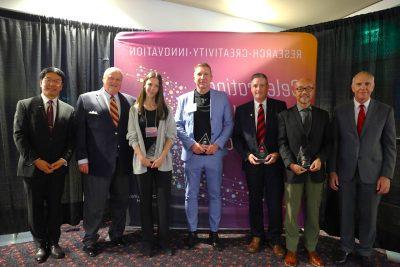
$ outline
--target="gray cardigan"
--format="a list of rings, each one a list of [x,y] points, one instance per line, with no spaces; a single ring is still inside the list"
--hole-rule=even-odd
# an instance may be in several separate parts
[[[156,145],[155,154],[155,158],[158,158],[161,154],[163,150],[166,139],[167,138],[171,139],[174,143],[177,133],[175,120],[174,122],[172,111],[168,108],[169,112],[166,120],[160,120],[157,131]],[[136,104],[130,108],[129,115],[128,128],[128,132],[126,137],[129,142],[129,145],[134,149],[139,143],[139,147],[143,154],[146,155],[144,140],[140,129],[138,117],[138,108]],[[134,153],[133,162],[133,168],[134,174],[142,174],[147,172],[147,167],[143,166],[140,162],[139,158]],[[162,165],[157,169],[160,171],[172,171],[172,155],[169,151]]]

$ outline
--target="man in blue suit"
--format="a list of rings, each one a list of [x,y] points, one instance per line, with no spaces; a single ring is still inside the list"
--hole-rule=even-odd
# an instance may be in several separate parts
[[[185,208],[189,229],[189,233],[187,243],[187,248],[191,248],[195,245],[197,240],[198,208],[198,198],[201,174],[205,172],[209,202],[209,222],[211,231],[209,237],[212,246],[217,250],[221,250],[222,248],[218,235],[218,231],[221,214],[221,200],[220,189],[222,181],[222,164],[223,156],[227,154],[227,150],[224,147],[232,132],[233,128],[232,111],[226,94],[222,92],[210,89],[210,84],[212,80],[212,74],[211,67],[206,63],[202,63],[195,66],[194,71],[194,81],[196,85],[196,89],[178,97],[178,104],[175,116],[177,127],[177,133],[183,145],[181,158],[184,162],[186,188],[185,197]]]
[[[97,255],[98,251],[96,244],[98,237],[98,230],[102,222],[103,214],[107,199],[110,194],[110,204],[112,224],[109,230],[109,237],[114,245],[127,245],[122,238],[125,227],[126,210],[128,205],[129,187],[129,180],[132,174],[132,166],[133,152],[126,139],[129,109],[134,102],[134,97],[119,92],[123,77],[122,72],[117,68],[113,67],[106,70],[103,76],[103,86],[100,90],[86,93],[79,96],[77,103],[77,144],[76,155],[80,171],[83,175],[84,204],[83,223],[85,234],[83,241],[84,245],[83,249],[89,256],[93,257]]]

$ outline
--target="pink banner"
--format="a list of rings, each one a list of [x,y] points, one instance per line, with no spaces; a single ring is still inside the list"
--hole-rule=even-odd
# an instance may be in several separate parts
[[[257,72],[264,72],[269,77],[269,97],[286,101],[289,107],[296,103],[294,98],[291,94],[291,87],[298,78],[305,77],[315,80],[316,72],[317,43],[314,36],[304,33],[245,33],[211,32],[128,32],[118,34],[115,40],[115,66],[120,67],[125,74],[121,91],[137,96],[142,86],[143,77],[151,70],[155,70],[162,74],[164,82],[164,91],[166,102],[175,112],[176,102],[176,97],[195,88],[193,80],[193,66],[199,63],[206,62],[212,67],[213,77],[212,87],[217,90],[224,91],[228,96],[233,108],[252,99],[249,83],[251,75]],[[227,144],[230,150],[224,161],[224,170],[222,190],[223,204],[223,213],[220,228],[248,228],[248,199],[246,182],[241,169],[241,162],[239,156],[232,148],[232,144]],[[173,226],[180,227],[185,226],[184,210],[184,188],[183,165],[180,159],[180,143],[176,142],[172,150],[174,157],[173,186],[172,190],[174,222]],[[208,228],[207,209],[207,193],[202,182],[199,201],[204,208],[200,208],[199,227]]]

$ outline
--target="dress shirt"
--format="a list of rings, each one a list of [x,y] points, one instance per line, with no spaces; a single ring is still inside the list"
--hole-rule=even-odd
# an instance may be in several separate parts
[[[360,112],[360,106],[361,104],[354,99],[354,105],[355,117],[355,121],[356,125],[357,125],[359,110]],[[371,99],[369,99],[363,104],[364,106],[365,114],[367,114],[368,109]]]

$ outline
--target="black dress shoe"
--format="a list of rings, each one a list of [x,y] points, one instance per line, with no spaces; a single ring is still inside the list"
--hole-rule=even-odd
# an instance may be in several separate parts
[[[190,249],[194,247],[198,241],[197,232],[188,232],[188,236],[186,241],[185,243],[185,247],[186,249]]]
[[[375,266],[373,260],[374,259],[370,256],[361,256],[360,258],[360,262],[362,267],[371,267]]]
[[[50,248],[51,255],[53,258],[60,259],[65,257],[65,254],[61,248],[58,244],[53,244],[55,245],[51,245]]]
[[[218,235],[218,232],[213,232],[211,231],[209,235],[209,241],[212,246],[215,250],[222,251],[223,249],[223,247]]]
[[[35,259],[38,263],[42,263],[46,261],[48,255],[47,253],[47,249],[44,247],[39,247],[36,251],[35,255]]]
[[[124,239],[122,238],[124,237],[121,237],[111,240],[112,245],[121,247],[125,247],[129,245],[129,243]]]
[[[83,250],[89,257],[93,257],[97,256],[98,252],[97,248],[95,244],[91,244],[93,245],[84,245]]]
[[[335,264],[337,265],[341,265],[346,263],[351,253],[347,252],[343,250],[340,250],[337,254],[335,258]]]

